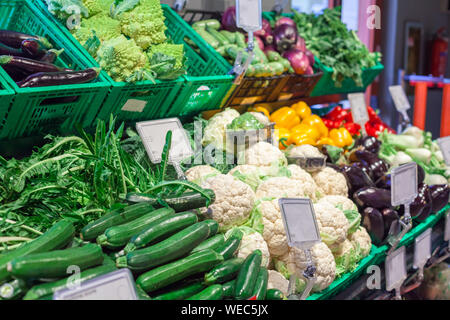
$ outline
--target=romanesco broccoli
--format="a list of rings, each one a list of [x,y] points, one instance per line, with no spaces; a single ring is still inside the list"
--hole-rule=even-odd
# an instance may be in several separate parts
[[[99,13],[108,13],[114,1],[115,0],[82,0],[84,6],[88,9],[89,13],[89,17],[93,16]]]
[[[112,39],[117,37],[121,35],[120,22],[110,17],[106,14],[98,14],[94,16],[87,19],[82,19],[81,26],[80,28],[73,30],[73,35],[80,43],[84,45],[87,40],[93,36],[92,31],[95,31],[96,35],[101,42]]]
[[[174,67],[175,69],[179,69],[183,67],[184,51],[184,46],[182,45],[173,44],[167,43],[164,43],[152,46],[151,46],[147,53],[150,60],[153,55],[157,53],[161,53],[174,58],[176,59],[176,62]]]

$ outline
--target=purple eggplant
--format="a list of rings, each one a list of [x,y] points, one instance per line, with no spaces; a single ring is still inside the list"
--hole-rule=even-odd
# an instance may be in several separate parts
[[[431,193],[432,201],[432,210],[435,214],[436,213],[440,211],[449,203],[450,189],[449,185],[434,185],[429,187]]]
[[[426,219],[430,215],[432,211],[432,200],[431,193],[427,184],[422,183],[418,187],[418,193],[416,197],[410,205],[410,213],[412,218],[420,218],[421,221]],[[404,214],[404,206],[401,206],[399,212],[400,214]]]
[[[390,190],[391,188],[391,174],[386,174],[378,179],[375,183],[377,188],[380,188]]]
[[[44,72],[40,72],[32,75],[17,84],[20,88],[29,87],[38,87],[49,86],[62,85],[79,84],[89,82],[97,78],[100,71],[100,68],[89,68],[84,70],[78,71],[73,71],[51,72],[50,73]]]
[[[417,164],[418,180],[418,185],[419,185],[423,183],[425,178],[425,172],[423,168],[421,168],[423,167]]]
[[[0,43],[2,43],[13,48],[17,49],[21,48],[22,41],[29,39],[37,40],[38,41],[47,49],[51,49],[52,47],[51,43],[44,37],[36,36],[9,30],[0,30]]]
[[[390,208],[386,208],[381,211],[381,212],[383,216],[384,225],[385,235],[386,237],[389,233],[390,228],[391,230],[392,223],[397,222],[400,218],[398,212]]]
[[[283,53],[294,48],[297,42],[298,32],[296,27],[291,25],[286,24],[282,24],[275,28],[274,33],[274,45],[278,52]]]
[[[379,245],[384,240],[385,232],[385,227],[383,215],[377,209],[370,207],[364,209],[363,214],[363,225],[367,230],[371,238],[374,245]]]
[[[42,62],[52,63],[53,64],[59,56],[64,50],[64,49],[59,50],[51,49],[46,52],[46,54],[39,60]]]
[[[0,58],[0,66],[7,66],[11,68],[19,69],[25,73],[25,74],[29,75],[40,72],[52,72],[69,71],[69,70],[62,68],[56,66],[52,64],[35,60],[22,57],[19,57],[2,55]]]
[[[373,173],[369,167],[367,163],[363,162],[355,162],[351,165],[357,167],[363,170],[370,178],[373,182]]]
[[[9,55],[22,57],[26,57],[27,55],[20,49],[13,48],[1,43],[0,44],[0,55]]]
[[[22,51],[31,58],[36,59],[40,59],[45,55],[47,51],[43,45],[38,41],[33,39],[27,39],[22,42],[21,47]]]
[[[6,72],[13,80],[13,81],[18,82],[23,80],[30,75],[26,73],[22,70],[17,68],[11,67],[7,65],[3,65],[2,67]]]
[[[354,155],[358,161],[360,161],[367,165],[372,172],[373,176],[373,178],[375,181],[377,180],[384,175],[385,175],[389,168],[388,164],[377,156],[377,155],[366,150],[357,150],[351,155]]]
[[[350,166],[344,166],[341,171],[347,178],[350,186],[349,194],[353,194],[357,191],[365,187],[375,187],[375,185],[367,173],[363,169],[359,167],[355,163]]]
[[[380,141],[374,137],[368,136],[367,136],[360,139],[356,141],[357,146],[361,146],[366,150],[374,154],[378,154],[379,151],[381,146],[381,141]]]
[[[391,207],[391,193],[389,190],[372,187],[367,187],[359,190],[354,193],[353,198],[357,205],[362,208],[367,207],[372,207],[378,209],[388,208]]]
[[[419,194],[423,195],[424,202],[425,204],[422,209],[420,215],[415,219],[419,222],[422,222],[426,220],[433,212],[432,207],[432,197],[429,186],[425,184],[421,184],[419,188]]]

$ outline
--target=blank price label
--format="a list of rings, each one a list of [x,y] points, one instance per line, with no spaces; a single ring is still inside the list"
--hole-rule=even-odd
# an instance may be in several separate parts
[[[262,27],[262,9],[261,0],[236,0],[236,18],[238,27],[242,28],[248,32],[260,30]]]
[[[407,277],[406,262],[405,248],[403,245],[402,247],[393,252],[392,254],[388,255],[385,261],[386,283],[386,290],[389,291],[400,287]]]
[[[315,244],[321,241],[320,235],[314,211],[313,205],[310,199],[293,199],[283,198],[279,200],[279,204],[288,241],[289,246],[304,249],[309,249]]]
[[[399,112],[406,111],[412,108],[411,107],[411,106],[403,88],[399,85],[395,86],[390,86],[389,89],[390,92],[394,102],[396,108]]]
[[[445,228],[444,241],[450,241],[450,212],[449,210],[446,214],[446,221]]]
[[[415,239],[415,246],[414,263],[414,267],[419,268],[423,268],[428,260],[430,259],[431,255],[431,236],[432,230],[433,229],[429,228],[422,234]]]
[[[393,169],[391,173],[391,182],[392,186],[391,191],[391,202],[393,206],[403,205],[412,202],[416,198],[417,194],[417,180],[418,182],[417,173],[417,164],[413,162],[409,163]]]
[[[450,166],[450,136],[449,136],[447,137],[446,137],[438,139],[438,143],[443,154],[445,161],[448,166]]]
[[[361,93],[357,93],[353,94],[348,94],[348,99],[350,103],[352,115],[354,122],[359,124],[364,128],[366,123],[369,121],[369,117],[368,113],[365,99],[365,95]]]

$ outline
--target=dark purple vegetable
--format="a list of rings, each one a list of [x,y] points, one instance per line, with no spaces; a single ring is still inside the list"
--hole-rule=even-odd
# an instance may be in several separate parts
[[[417,164],[418,180],[418,184],[420,184],[424,182],[425,176],[425,172],[423,168],[423,167]]]
[[[288,25],[297,28],[295,21],[287,17],[280,17],[276,22],[275,24],[275,28],[282,25]]]
[[[312,67],[311,68],[311,64],[310,67],[309,65],[304,74],[305,75],[314,75],[314,71]]]
[[[398,212],[390,208],[386,208],[381,211],[381,212],[383,216],[384,226],[385,231],[385,235],[386,237],[389,233],[389,231],[393,222],[395,221],[399,222],[398,221],[400,218]]]
[[[362,169],[358,167],[354,164],[351,166],[346,165],[342,168],[341,172],[346,176],[350,186],[349,194],[354,194],[354,193],[362,188],[367,187],[375,187],[375,185],[366,172]]]
[[[77,71],[66,71],[60,72],[46,73],[42,72],[34,74],[28,77],[24,80],[17,84],[20,88],[29,87],[38,87],[47,86],[62,85],[79,84],[89,82],[93,80],[99,75],[100,69],[98,68],[90,68],[85,70]]]
[[[264,42],[261,38],[256,36],[255,38],[256,42],[261,50],[264,51],[265,47]]]
[[[298,33],[297,28],[286,24],[278,26],[274,30],[274,43],[275,47],[279,53],[283,53],[291,49],[294,49],[297,41]],[[307,65],[304,69],[306,70]],[[298,50],[300,52],[304,53]]]
[[[38,41],[33,39],[27,39],[22,42],[21,47],[22,51],[27,55],[32,58],[36,59],[40,59],[45,55],[47,51],[43,45]]]
[[[9,46],[17,49],[21,48],[21,45],[23,40],[32,39],[39,41],[46,49],[51,49],[52,47],[51,43],[44,37],[36,36],[18,32],[7,30],[0,30],[0,43],[2,43]]]
[[[375,182],[377,188],[387,189],[390,190],[391,188],[391,174],[386,174],[377,180],[376,183]]]
[[[432,200],[431,193],[427,184],[422,183],[418,187],[418,194],[414,200],[410,205],[410,213],[412,218],[416,218],[420,216],[423,220],[430,215],[432,211]],[[400,214],[404,214],[404,206],[401,206],[399,212]]]
[[[385,228],[383,216],[378,210],[374,208],[369,207],[364,209],[363,216],[363,225],[367,230],[371,238],[374,245],[379,245],[383,241],[385,233]]]
[[[223,29],[232,32],[240,31],[238,32],[244,32],[243,30],[237,27],[236,18],[236,8],[235,6],[231,6],[223,14],[221,23]]]
[[[261,38],[264,42],[265,45],[269,45],[273,44],[273,36],[272,29],[270,23],[270,22],[265,19],[262,19],[262,29],[255,32],[254,35]]]
[[[306,56],[302,51],[296,49],[292,49],[283,53],[283,57],[289,60],[290,63],[296,74],[301,74],[299,75],[305,74],[309,66],[309,62],[307,57]]]
[[[49,63],[39,61],[22,57],[19,57],[2,55],[0,58],[0,65],[9,67],[19,69],[25,73],[25,74],[29,75],[40,72],[52,72],[69,71]]]
[[[356,163],[352,163],[352,167],[353,166],[357,167],[363,170],[370,178],[373,182],[373,174],[367,163],[363,162],[354,162]]]
[[[27,56],[24,52],[20,49],[13,48],[1,43],[0,44],[0,55],[8,55],[24,57]]]
[[[449,185],[434,185],[429,187],[430,193],[431,191],[432,203],[432,210],[435,214],[436,213],[440,211],[448,204],[449,200],[450,193],[450,189]]]
[[[46,53],[40,60],[41,62],[54,63],[59,55],[65,50],[63,49],[59,50],[51,49],[46,52]]]
[[[303,52],[306,54],[306,45],[305,41],[301,36],[297,35],[297,41],[294,48]]]
[[[356,151],[352,153],[351,158],[352,156],[356,157],[357,161],[360,161],[367,164],[367,165],[372,172],[373,176],[374,181],[378,180],[381,177],[386,174],[386,173],[389,169],[389,167],[387,163],[381,159],[375,154],[365,150],[356,150]]]
[[[311,68],[311,71],[315,63],[315,57],[313,53],[309,50],[305,48],[305,52],[304,50],[306,56],[308,57]]]
[[[365,207],[372,207],[378,209],[382,209],[386,208],[391,207],[391,193],[389,190],[371,187],[367,187],[359,190],[354,193],[353,198],[357,205],[362,208]]]
[[[378,154],[379,151],[381,146],[381,142],[377,139],[374,137],[368,136],[366,136],[362,138],[357,140],[357,145],[360,146],[361,146],[366,150],[374,154]]]
[[[16,82],[21,81],[26,78],[26,77],[30,75],[26,73],[21,70],[7,65],[3,65],[2,67],[11,78]]]

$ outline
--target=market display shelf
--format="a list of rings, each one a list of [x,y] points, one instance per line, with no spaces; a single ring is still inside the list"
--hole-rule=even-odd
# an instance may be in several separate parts
[[[55,130],[61,133],[67,133],[75,131],[75,124],[80,123],[84,127],[90,126],[99,110],[111,86],[108,80],[102,74],[93,82],[83,84],[28,88],[20,88],[6,73],[2,72],[3,77],[15,93],[13,100],[8,112],[0,134],[0,138],[10,139],[48,132]],[[20,0],[0,1],[0,28],[35,35],[46,37],[55,48],[63,48],[64,52],[59,56],[55,64],[62,67],[80,70],[95,66],[78,51],[76,47],[63,40],[62,34],[58,30],[30,1]]]
[[[14,96],[14,91],[9,87],[5,78],[8,76],[1,67],[0,69],[0,141],[4,136],[3,129],[6,123],[7,116]]]

